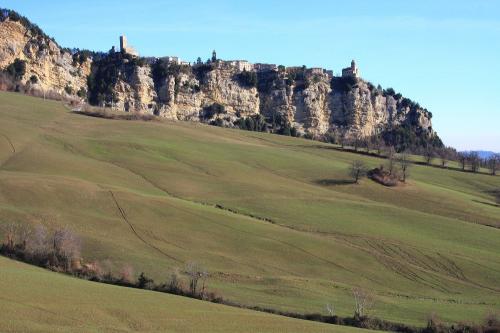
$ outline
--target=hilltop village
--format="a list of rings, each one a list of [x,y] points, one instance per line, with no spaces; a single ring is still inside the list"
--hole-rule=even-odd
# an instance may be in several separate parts
[[[222,60],[217,57],[217,52],[214,50],[211,57],[205,63],[199,58],[195,61],[191,63],[183,60],[177,56],[153,57],[144,57],[144,59],[147,63],[152,64],[159,60],[177,65],[186,66],[201,66],[208,63],[213,63],[217,64],[217,68],[227,68],[231,67],[241,72],[245,71],[249,72],[252,71],[259,72],[278,71],[280,67],[276,64],[258,63],[253,64],[246,60]],[[121,35],[119,39],[120,41],[120,47],[119,52],[123,54],[128,54],[135,57],[139,57],[139,54],[132,46],[128,45],[127,37],[125,35]],[[355,60],[352,60],[350,67],[342,69],[342,77],[351,77],[356,78],[360,77],[359,69],[356,64]],[[328,77],[333,78],[334,74],[333,70],[325,70],[327,69],[313,67],[307,69],[309,74],[326,74]],[[286,69],[295,70],[299,70],[304,67],[286,67]],[[113,46],[110,52],[117,52],[115,46]]]
[[[3,11],[0,16],[0,68],[9,74],[3,89],[21,91],[50,98],[71,99],[81,104],[178,120],[201,122],[217,126],[238,128],[338,142],[339,137],[368,140],[375,137],[401,149],[430,146],[442,147],[442,143],[432,126],[432,113],[417,103],[390,88],[385,89],[362,78],[357,64],[354,60],[337,75],[331,70],[264,63],[251,63],[245,60],[222,60],[215,50],[205,62],[200,57],[191,63],[176,56],[158,57],[142,57],[131,45],[125,35],[119,37],[119,47],[113,47],[107,52],[96,52],[85,50],[64,48],[28,20],[11,11]]]

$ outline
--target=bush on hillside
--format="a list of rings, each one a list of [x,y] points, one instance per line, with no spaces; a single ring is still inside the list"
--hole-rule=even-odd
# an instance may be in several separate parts
[[[368,177],[375,181],[376,182],[385,186],[392,187],[397,186],[399,182],[399,177],[394,171],[392,172],[385,170],[383,166],[381,166],[378,168],[373,169],[368,172]]]
[[[253,88],[258,86],[258,80],[257,73],[252,71],[247,71],[245,70],[242,72],[235,75],[236,80],[242,87],[249,88]]]
[[[335,91],[341,92],[343,93],[351,91],[353,88],[357,87],[358,82],[356,77],[333,77],[331,81],[331,88]]]
[[[25,75],[26,71],[26,61],[16,58],[13,63],[6,67],[5,71],[13,78],[16,80],[22,79],[21,78]]]

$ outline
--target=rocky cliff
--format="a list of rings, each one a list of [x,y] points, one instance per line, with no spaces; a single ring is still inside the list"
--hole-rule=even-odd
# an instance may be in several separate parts
[[[52,40],[35,29],[28,27],[18,20],[13,20],[8,17],[4,17],[0,22],[0,69],[5,69],[16,61],[16,59],[24,62],[26,66],[24,73],[17,78],[21,83],[31,85],[43,91],[55,91],[59,93],[64,93],[75,94],[80,91],[82,92],[87,89],[87,77],[90,73],[91,63],[90,58],[83,61],[74,61],[73,55],[68,51],[64,51]]]
[[[218,60],[194,65],[185,65],[162,59],[141,59],[126,53],[110,51],[106,54],[93,54],[89,57],[62,49],[36,27],[5,14],[0,23],[0,69],[6,69],[18,59],[26,61],[26,69],[19,81],[60,92],[74,94],[88,91],[88,100],[91,104],[111,107],[121,110],[156,114],[169,119],[199,121],[220,125],[303,135],[319,138],[329,134],[341,132],[350,137],[366,137],[387,133],[406,136],[439,145],[440,141],[432,127],[432,114],[412,101],[397,94],[391,89],[384,90],[356,77],[334,77],[331,72],[303,67],[243,70],[232,62]]]

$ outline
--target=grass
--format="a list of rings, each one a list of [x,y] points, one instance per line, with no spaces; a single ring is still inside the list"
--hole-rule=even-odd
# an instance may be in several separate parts
[[[210,303],[172,295],[95,283],[73,278],[2,258],[0,258],[0,288],[2,292],[0,296],[0,331],[5,332],[116,332],[236,332],[322,332],[347,333],[366,332],[366,330],[317,323],[277,316]]]
[[[413,165],[408,185],[389,189],[366,179],[358,185],[349,183],[346,171],[352,160],[358,159],[375,168],[385,160],[339,151],[329,144],[267,134],[219,128],[187,122],[141,122],[95,118],[71,113],[60,104],[8,93],[0,93],[0,139],[0,222],[43,223],[49,226],[68,225],[84,238],[84,257],[89,260],[111,260],[116,271],[128,262],[137,272],[144,271],[158,282],[166,280],[171,267],[182,267],[189,261],[199,261],[210,270],[209,289],[230,300],[246,304],[297,312],[324,312],[326,302],[334,304],[339,315],[353,315],[352,287],[359,286],[374,291],[376,300],[372,315],[385,319],[423,326],[428,313],[437,312],[447,323],[465,320],[480,321],[488,311],[500,311],[500,208],[495,206],[492,191],[500,187],[500,178],[418,165]],[[143,240],[132,233],[129,223],[133,225]],[[121,217],[117,205],[125,212],[128,222]]]

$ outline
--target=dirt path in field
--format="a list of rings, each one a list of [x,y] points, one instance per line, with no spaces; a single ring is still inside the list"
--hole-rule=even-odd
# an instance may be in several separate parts
[[[11,148],[12,152],[12,153],[16,153],[16,150],[14,145],[12,141],[11,140],[7,135],[3,134],[0,133],[0,136],[4,137],[5,139],[9,144]]]
[[[150,243],[141,236],[136,230],[133,225],[129,220],[124,210],[120,205],[117,200],[113,191],[109,190],[110,195],[118,210],[122,218],[128,225],[134,234],[138,239],[149,247],[153,249],[161,254],[166,257],[180,263],[184,263],[182,261],[174,257],[167,253]]]

